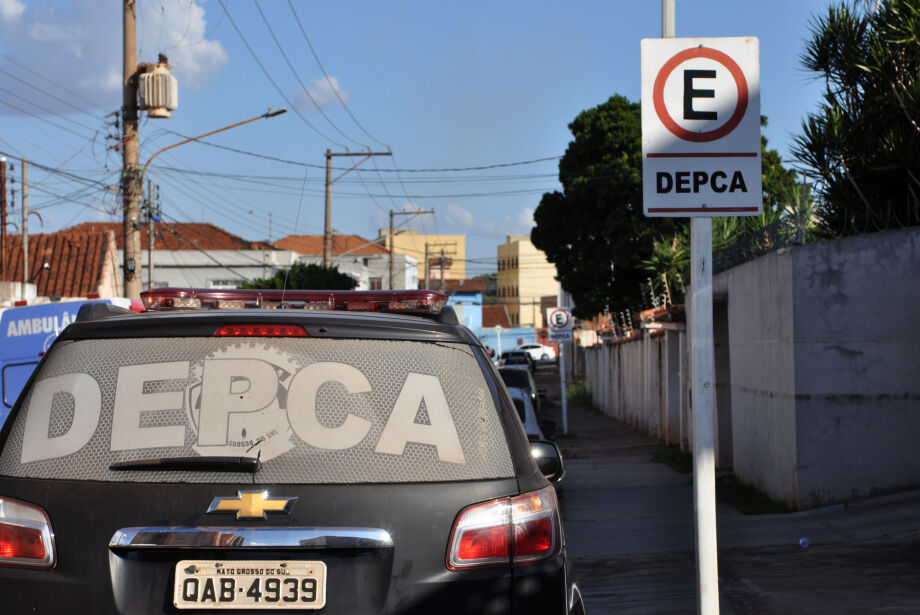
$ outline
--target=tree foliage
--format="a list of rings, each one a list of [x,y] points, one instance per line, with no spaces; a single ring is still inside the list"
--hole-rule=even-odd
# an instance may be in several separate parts
[[[641,263],[652,255],[655,237],[675,232],[677,225],[675,219],[646,218],[643,213],[641,186],[641,121],[639,105],[618,94],[597,107],[581,112],[568,127],[575,138],[568,146],[559,166],[559,179],[564,191],[544,194],[534,214],[535,226],[530,235],[534,245],[545,252],[549,261],[555,264],[561,284],[573,297],[576,316],[589,317],[608,308],[615,311],[634,309],[642,305],[642,285],[648,276]]]
[[[682,273],[689,263],[689,226],[686,220],[678,218],[648,218],[643,215],[641,163],[641,106],[617,95],[597,107],[580,113],[569,126],[574,138],[559,164],[559,179],[564,191],[544,194],[534,216],[536,225],[531,234],[532,241],[556,265],[559,279],[564,289],[573,295],[577,316],[588,317],[608,309],[615,312],[648,308],[649,279],[656,294],[668,292],[675,303],[683,300]],[[786,169],[776,151],[767,149],[767,139],[761,138],[764,214],[758,218],[723,218],[714,220],[713,241],[714,250],[726,246],[754,228],[761,228],[785,214],[800,192],[795,171]]]
[[[358,282],[346,274],[342,273],[334,266],[328,269],[316,264],[305,264],[297,262],[293,264],[289,270],[278,271],[271,278],[258,279],[242,284],[240,288],[265,289],[281,289],[352,290],[356,288]]]
[[[811,34],[801,58],[804,67],[825,81],[824,100],[816,112],[807,116],[803,123],[803,134],[796,139],[795,156],[819,178],[816,214],[818,228],[825,236],[844,236],[920,224],[920,43],[920,0],[883,0],[863,11],[847,3],[831,6],[811,23]]]

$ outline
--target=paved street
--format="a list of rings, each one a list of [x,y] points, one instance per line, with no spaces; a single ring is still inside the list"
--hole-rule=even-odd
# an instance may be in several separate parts
[[[569,436],[558,438],[569,471],[560,492],[567,541],[590,614],[687,614],[696,613],[696,593],[691,477],[652,460],[653,454],[667,450],[652,439],[587,407],[569,406]],[[777,515],[744,516],[729,505],[718,504],[720,553],[719,566],[722,614],[785,615],[792,613],[920,613],[920,493],[914,492],[867,500],[854,505]],[[548,372],[537,374],[540,384],[549,388],[551,397],[558,388],[558,375]],[[808,549],[798,546],[801,537],[809,538]]]

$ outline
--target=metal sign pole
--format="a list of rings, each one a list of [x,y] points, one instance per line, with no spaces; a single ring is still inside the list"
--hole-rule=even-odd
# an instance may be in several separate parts
[[[561,396],[562,410],[563,432],[564,434],[568,434],[567,421],[567,396],[565,370],[565,355],[564,353],[565,343],[561,341],[558,345],[559,351],[559,366],[560,376]]]
[[[693,436],[694,507],[696,514],[696,535],[698,582],[698,612],[702,615],[719,615],[718,561],[715,484],[714,428],[714,370],[712,280],[712,218],[692,217],[691,222],[691,327]]]
[[[693,443],[694,508],[696,517],[697,583],[698,611],[699,615],[719,615],[719,599],[714,447],[714,370],[712,302],[712,219],[707,217],[691,217],[691,321],[690,326],[692,378]],[[675,0],[662,0],[662,38],[673,38],[675,34]]]

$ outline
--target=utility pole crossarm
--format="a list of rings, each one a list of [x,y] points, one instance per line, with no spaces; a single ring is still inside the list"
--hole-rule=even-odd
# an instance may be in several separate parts
[[[434,215],[434,209],[429,210],[407,211],[399,211],[389,210],[389,289],[394,291],[394,274],[395,270],[394,265],[394,238],[395,234],[394,223],[394,216],[401,216]]]
[[[340,179],[371,157],[376,156],[392,156],[392,152],[333,152],[328,148],[325,153],[326,165],[325,192],[325,210],[323,256],[323,266],[326,270],[331,266],[332,238],[331,207],[331,190],[332,184]],[[332,169],[331,162],[333,157],[363,157],[363,159],[357,162],[350,168],[334,179],[332,177]]]

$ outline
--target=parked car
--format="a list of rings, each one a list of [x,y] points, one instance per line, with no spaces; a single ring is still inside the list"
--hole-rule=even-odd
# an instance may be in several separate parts
[[[508,388],[519,388],[525,390],[530,398],[536,412],[540,413],[541,407],[541,397],[545,395],[545,389],[537,386],[535,379],[530,371],[511,366],[500,367],[498,371],[502,380]]]
[[[513,367],[521,369],[526,369],[534,373],[536,367],[535,363],[530,354],[524,351],[514,350],[503,352],[501,358],[501,366]]]
[[[525,389],[513,387],[507,389],[516,408],[516,410],[529,440],[544,440],[545,437],[539,425],[535,410],[529,394]]]
[[[553,347],[535,343],[530,344],[524,344],[517,347],[517,350],[521,350],[527,352],[533,360],[556,360],[556,353]]]
[[[111,305],[87,305],[49,347],[0,432],[0,591],[3,613],[163,614],[184,611],[319,610],[325,614],[398,613],[585,613],[566,550],[554,482],[565,474],[561,457],[553,442],[529,441],[480,341],[458,322],[444,295],[428,291],[240,291],[157,289],[141,294],[149,311],[140,315]]]

